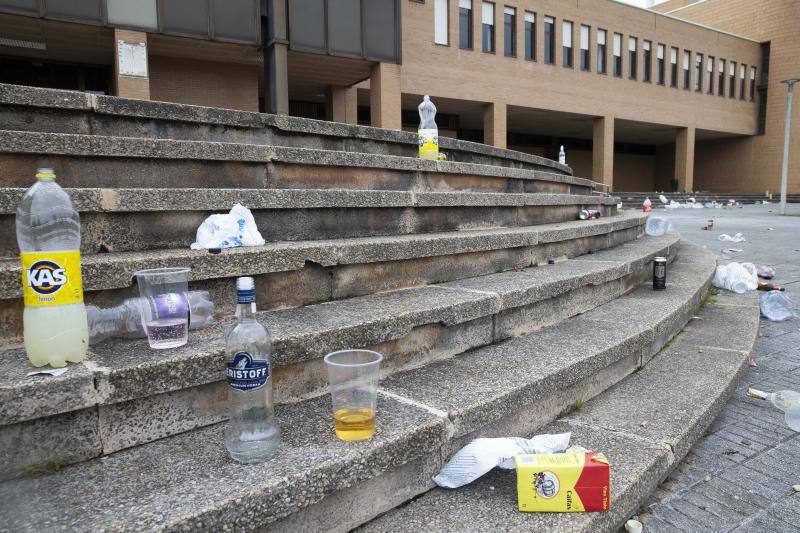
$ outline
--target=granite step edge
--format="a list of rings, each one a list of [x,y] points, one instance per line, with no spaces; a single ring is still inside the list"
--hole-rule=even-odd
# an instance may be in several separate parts
[[[614,283],[641,270],[652,257],[659,254],[673,255],[680,238],[676,233],[660,237],[648,237],[617,247],[617,261],[613,249],[598,257],[607,260],[589,264],[567,261],[554,270],[544,267],[513,273],[492,274],[459,282],[381,293],[290,309],[259,312],[260,318],[273,334],[274,353],[273,362],[280,367],[304,363],[331,351],[352,345],[370,346],[403,338],[416,328],[431,324],[454,326],[522,308],[585,286]],[[159,394],[216,381],[221,377],[221,338],[231,321],[228,317],[210,328],[192,333],[186,346],[165,352],[152,352],[144,340],[113,340],[91,347],[87,365],[71,365],[72,372],[45,380],[25,377],[26,359],[22,349],[7,350],[2,358],[5,367],[2,394],[9,400],[0,403],[1,424],[5,425],[59,413]],[[508,336],[497,329],[492,336]]]
[[[604,234],[643,225],[646,217],[639,213],[623,213],[615,216],[586,221],[575,221],[529,226],[483,230],[472,230],[391,236],[361,237],[312,241],[280,241],[257,247],[231,248],[213,256],[204,250],[172,249],[137,252],[117,252],[82,255],[82,271],[85,291],[130,288],[134,272],[145,268],[183,266],[191,268],[190,281],[299,270],[309,261],[324,267],[403,260],[537,245],[541,242],[551,242]],[[17,259],[0,260],[0,300],[21,297],[21,267]]]
[[[499,528],[554,531],[616,532],[648,500],[649,496],[679,463],[715,418],[745,370],[754,345],[759,322],[757,298],[738,299],[743,304],[732,310],[708,303],[698,314],[706,320],[719,313],[738,324],[721,335],[708,326],[692,321],[692,328],[686,328],[640,372],[631,375],[587,402],[585,406],[539,429],[536,433],[572,432],[572,442],[605,453],[610,458],[612,496],[611,511],[607,513],[519,513],[516,507],[516,480],[513,472],[496,470],[469,486],[452,491],[436,488],[405,506],[390,511],[356,529],[360,532],[386,532],[405,531],[417,524],[426,523],[426,531],[446,531],[465,526],[487,531]],[[637,398],[647,398],[648,404],[670,405],[672,401],[685,395],[685,390],[676,390],[666,375],[679,374],[682,367],[687,368],[690,376],[703,376],[705,368],[693,369],[691,355],[682,361],[675,354],[697,353],[697,346],[703,346],[709,355],[724,355],[725,365],[717,375],[714,388],[688,412],[682,402],[683,412],[676,416],[662,416],[667,423],[659,429],[659,412],[654,410],[644,421],[639,413],[628,413],[619,409],[620,403],[607,400],[623,393],[626,388],[633,390]],[[603,411],[606,419],[623,421],[606,425],[596,414]],[[654,428],[662,434],[674,434],[674,438],[650,435]],[[750,309],[742,314],[742,306]]]

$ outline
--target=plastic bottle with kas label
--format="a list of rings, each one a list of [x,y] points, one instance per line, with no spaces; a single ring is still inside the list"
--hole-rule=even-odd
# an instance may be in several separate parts
[[[80,224],[79,215],[66,192],[56,182],[56,176],[51,168],[39,168],[36,174],[36,182],[24,195],[17,209],[16,220],[17,239],[21,254],[23,291],[25,308],[23,316],[24,342],[28,358],[34,366],[64,367],[67,362],[80,362],[86,357],[88,343],[87,314],[83,299],[80,259]]]
[[[419,158],[424,159],[439,160],[438,129],[435,120],[437,110],[435,106],[428,95],[425,95],[422,103],[418,106],[418,110],[420,118],[420,125],[418,130]]]

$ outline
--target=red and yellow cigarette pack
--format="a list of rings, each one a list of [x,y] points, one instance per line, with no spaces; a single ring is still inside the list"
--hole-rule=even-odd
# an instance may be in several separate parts
[[[603,454],[594,452],[568,452],[555,454],[522,454],[515,457],[517,473],[518,505],[521,512],[575,512],[608,511],[610,506],[610,464]]]

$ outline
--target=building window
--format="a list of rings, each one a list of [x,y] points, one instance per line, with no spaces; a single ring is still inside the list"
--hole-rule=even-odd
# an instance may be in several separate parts
[[[729,98],[735,98],[735,82],[736,62],[731,61],[729,65]]]
[[[715,59],[712,55],[707,58],[706,66],[707,74],[706,72],[707,93],[713,95],[714,93],[714,78],[713,74],[715,62]]]
[[[739,68],[740,85],[739,92],[739,96],[740,100],[745,100],[746,98],[745,82],[746,68],[746,64],[741,64]]]
[[[657,48],[656,83],[660,85],[665,85],[665,45],[661,44],[657,44]]]
[[[494,53],[495,49],[495,34],[494,19],[495,7],[494,3],[488,2],[482,2],[482,48],[484,52],[490,53]]]
[[[544,47],[545,45],[544,54],[544,62],[550,64],[555,64],[555,18],[547,16],[544,19]]]
[[[589,47],[590,35],[590,27],[585,25],[580,25],[580,67],[582,71],[590,71],[590,51]]]
[[[756,84],[756,67],[751,66],[750,71],[750,101],[753,102],[755,98]]]
[[[629,65],[629,79],[633,80],[637,80],[637,38],[633,37],[629,37],[628,45]]]
[[[597,72],[603,74],[607,73],[606,57],[607,59],[606,41],[607,31],[600,29],[597,33]]]
[[[643,42],[643,81],[650,83],[651,81],[651,54],[652,42],[645,39]]]
[[[573,37],[572,33],[573,27],[573,23],[569,21],[562,21],[562,28],[563,66],[567,68],[573,68]]]
[[[690,89],[690,71],[691,51],[684,50],[683,57],[683,63],[684,87],[685,91]]]
[[[678,82],[678,66],[677,62],[678,54],[678,48],[672,47],[670,49],[670,87],[677,88]]]
[[[695,91],[702,92],[703,81],[702,74],[703,54],[697,53],[695,61]]]
[[[720,58],[718,61],[718,96],[724,96],[725,88],[725,63],[726,63],[725,59]]]
[[[526,11],[524,15],[525,31],[525,58],[528,60],[536,60],[536,36],[535,13]]]
[[[507,57],[512,57],[516,56],[516,9],[512,7],[504,7],[504,55]]]
[[[447,45],[449,44],[448,37],[448,22],[449,0],[435,0],[434,16],[435,20],[435,44]]]
[[[613,72],[614,76],[618,77],[622,77],[622,58],[621,49],[622,39],[622,35],[618,33],[614,33],[613,38]]]
[[[473,25],[472,18],[472,0],[459,0],[459,46],[463,49],[472,49],[472,29]]]

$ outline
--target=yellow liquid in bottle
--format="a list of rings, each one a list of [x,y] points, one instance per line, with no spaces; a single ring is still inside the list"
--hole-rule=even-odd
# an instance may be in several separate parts
[[[368,408],[360,409],[340,409],[334,413],[334,424],[337,438],[346,441],[357,441],[371,438],[375,432],[375,411]]]

